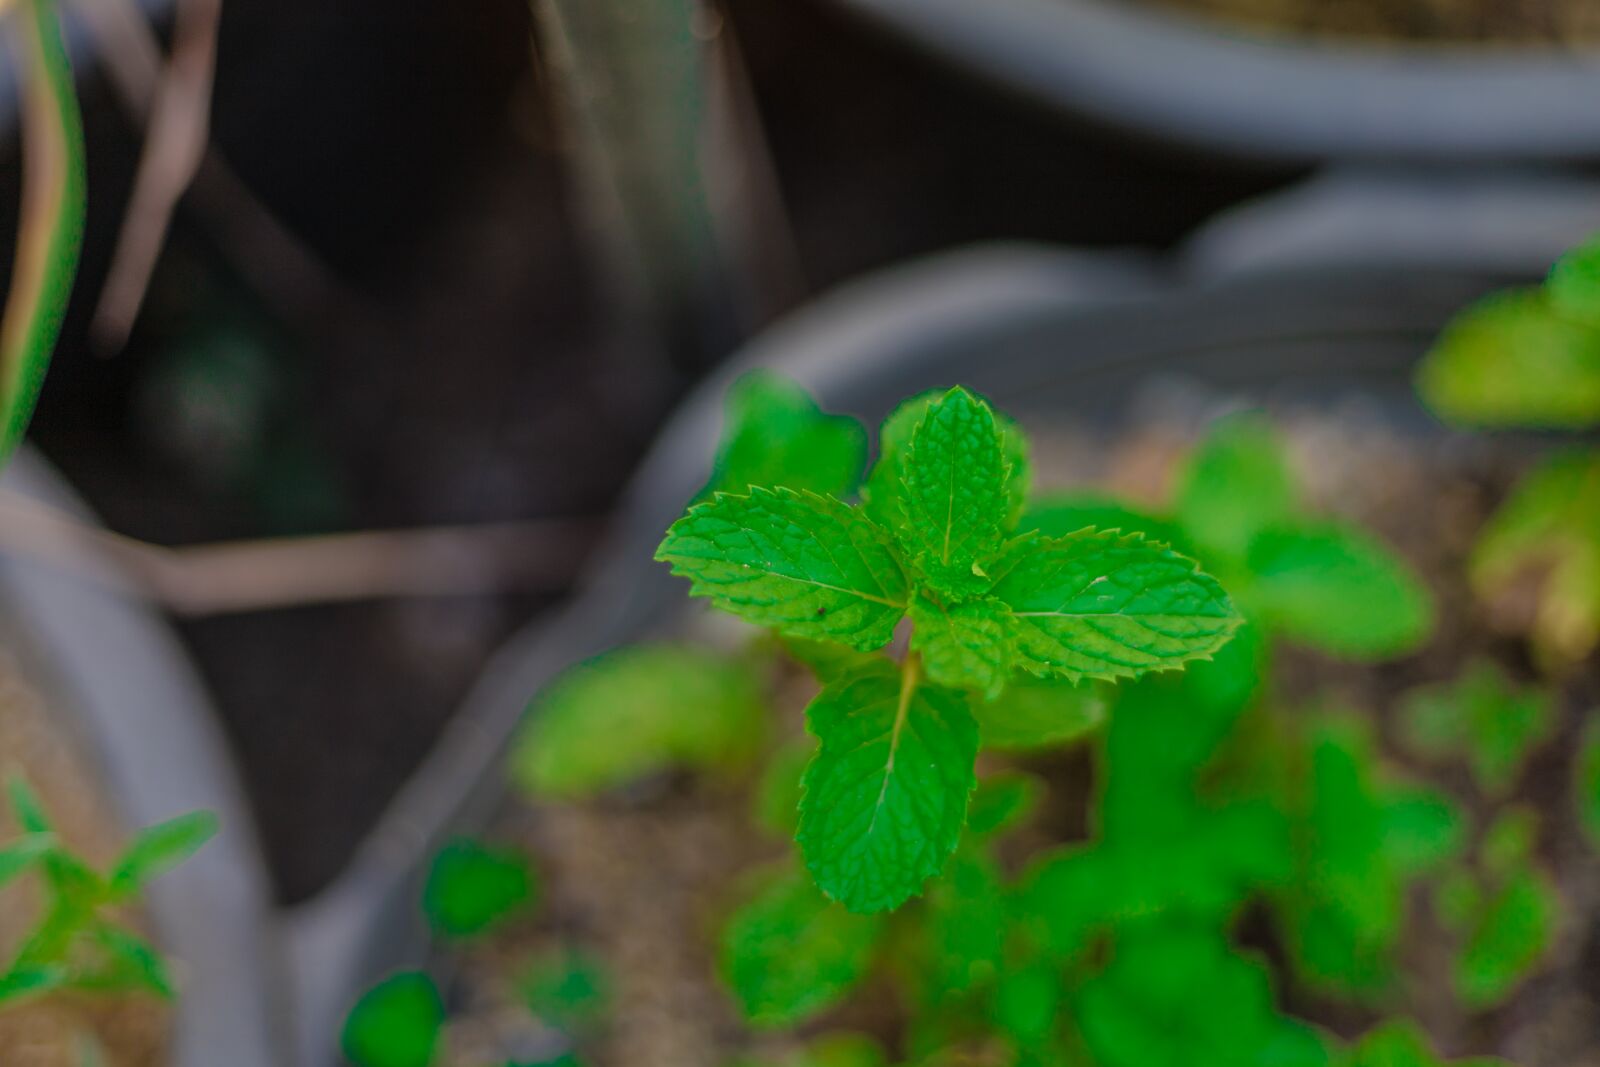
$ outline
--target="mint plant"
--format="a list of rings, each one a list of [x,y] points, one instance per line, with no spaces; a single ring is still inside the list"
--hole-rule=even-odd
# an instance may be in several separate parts
[[[1555,712],[1550,695],[1538,688],[1514,688],[1501,670],[1486,660],[1472,663],[1456,682],[1420,688],[1407,695],[1402,712],[1401,737],[1415,754],[1431,760],[1464,757],[1481,789],[1492,795],[1503,795],[1516,781],[1531,750],[1547,739],[1554,726]]]
[[[25,874],[36,874],[44,892],[44,906],[0,975],[0,1011],[23,1001],[57,993],[122,994],[146,992],[167,999],[176,994],[167,964],[158,951],[123,920],[119,910],[135,901],[149,882],[190,856],[215,834],[218,822],[210,812],[197,812],[154,825],[136,834],[109,870],[97,870],[61,841],[38,798],[24,780],[14,777],[8,784],[10,805],[22,836],[0,848],[0,887]]]
[[[1027,488],[1026,450],[1020,433],[970,392],[958,388],[906,404],[885,423],[878,460],[859,506],[802,488],[750,486],[748,493],[715,492],[672,526],[656,554],[717,607],[790,638],[836,644],[860,653],[888,646],[903,618],[911,619],[909,650],[898,663],[886,657],[827,684],[807,710],[808,727],[821,744],[807,769],[796,837],[808,868],[824,893],[860,913],[893,909],[915,894],[953,852],[965,817],[980,738],[971,702],[997,697],[1019,673],[1067,682],[1134,677],[1213,655],[1240,622],[1223,589],[1192,561],[1139,535],[1083,529],[1059,536],[1015,532]]]

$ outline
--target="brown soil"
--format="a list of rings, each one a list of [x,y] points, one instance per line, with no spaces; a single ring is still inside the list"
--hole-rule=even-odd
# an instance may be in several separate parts
[[[607,1030],[581,1045],[590,1067],[715,1067],[742,1052],[782,1048],[743,1031],[715,977],[713,935],[745,872],[782,853],[784,846],[750,828],[748,788],[671,778],[593,805],[510,812],[490,836],[522,842],[539,863],[546,892],[536,921],[454,961],[450,994],[459,1006],[451,1063],[464,1067],[525,1049],[550,1051],[554,1035],[533,1033],[511,986],[527,957],[569,943],[596,952],[615,982]],[[1323,412],[1276,411],[1313,506],[1364,523],[1415,565],[1438,599],[1438,625],[1427,649],[1397,662],[1356,666],[1284,649],[1273,682],[1290,708],[1302,700],[1330,698],[1372,714],[1384,736],[1398,696],[1416,684],[1451,679],[1472,656],[1486,653],[1530,679],[1535,675],[1521,642],[1503,632],[1518,620],[1498,617],[1472,599],[1461,578],[1474,533],[1527,459],[1475,439],[1399,436],[1377,412],[1356,405]],[[1576,827],[1568,779],[1578,723],[1600,700],[1600,679],[1590,667],[1563,680],[1561,734],[1538,753],[1516,798],[1537,805],[1543,818],[1541,859],[1561,888],[1567,924],[1541,970],[1503,1007],[1485,1015],[1464,1016],[1448,994],[1448,959],[1436,930],[1419,918],[1402,950],[1412,981],[1387,1012],[1413,1012],[1451,1054],[1496,1052],[1525,1067],[1600,1067],[1600,860]],[[1038,491],[1097,485],[1145,502],[1165,499],[1173,467],[1208,410],[1208,399],[1180,392],[1135,409],[1134,429],[1112,446],[1075,427],[1025,424],[1033,439]],[[1058,841],[1081,835],[1091,764],[1077,751],[1026,762],[1051,784],[1051,798],[1038,827]],[[847,1026],[892,1035],[899,1008],[870,989],[807,1032]],[[1287,1010],[1347,1035],[1363,1030],[1380,1017],[1290,991],[1284,993]],[[1390,744],[1386,757],[1455,794],[1482,828],[1487,811],[1462,773],[1413,765]],[[789,729],[796,729],[806,694],[787,678],[774,696]],[[698,613],[692,624],[717,640],[727,632]],[[1034,831],[1014,844],[1049,845]]]
[[[0,776],[23,775],[39,796],[63,840],[95,865],[106,866],[116,857],[122,836],[109,803],[94,784],[95,777],[83,754],[52,720],[52,711],[12,657],[0,652]],[[107,1067],[156,1067],[164,1062],[169,1011],[150,996],[107,997],[53,996],[0,1012],[0,1062],[7,1067],[83,1067],[86,1042],[98,1042]],[[8,960],[39,913],[39,888],[29,875],[0,891],[0,960]],[[18,832],[6,804],[0,809],[0,842]]]
[[[1150,0],[1157,3],[1271,32],[1301,35],[1405,41],[1486,42],[1521,44],[1590,44],[1600,41],[1600,6],[1589,0]]]

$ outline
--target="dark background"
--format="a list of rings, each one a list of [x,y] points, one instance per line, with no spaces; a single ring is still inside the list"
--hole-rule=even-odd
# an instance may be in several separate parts
[[[638,365],[605,328],[608,309],[574,219],[569,171],[521,0],[227,0],[214,105],[214,141],[258,198],[328,267],[335,282],[312,304],[284,305],[191,204],[182,209],[133,340],[109,358],[86,341],[86,318],[105,270],[138,151],[136,133],[93,81],[85,100],[90,148],[90,229],[80,285],[33,436],[118,531],[170,545],[238,537],[557,515],[603,516],[688,374]],[[969,242],[997,239],[1168,247],[1221,208],[1295,180],[1299,174],[1184,156],[1067,122],[949,71],[812,0],[730,0],[727,13],[744,55],[809,291],[820,290],[887,264]],[[297,901],[326,883],[441,728],[490,650],[552,599],[505,595],[319,607],[185,621],[181,626],[224,716],[255,803],[281,897]],[[15,147],[7,149],[4,183],[15,186]]]

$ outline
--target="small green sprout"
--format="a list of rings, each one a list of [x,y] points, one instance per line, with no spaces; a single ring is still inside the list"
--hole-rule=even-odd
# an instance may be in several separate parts
[[[138,831],[108,871],[95,870],[59,840],[40,801],[21,777],[8,783],[9,799],[23,836],[0,848],[0,885],[35,870],[40,875],[47,899],[42,913],[0,976],[0,1007],[59,991],[116,994],[144,991],[169,999],[175,989],[165,961],[148,942],[121,923],[117,909],[134,901],[149,882],[193,855],[217,832],[217,819],[209,812],[194,812]]]
[[[444,1030],[445,1010],[441,997],[431,978],[422,972],[404,971],[387,977],[364,994],[349,1012],[342,1032],[341,1045],[344,1056],[358,1067],[431,1067]]]
[[[1503,795],[1514,785],[1531,751],[1548,738],[1555,724],[1555,709],[1549,694],[1539,689],[1514,687],[1498,667],[1482,659],[1470,665],[1455,682],[1416,689],[1406,697],[1402,710],[1401,735],[1408,747],[1418,755],[1435,760],[1464,757],[1481,789],[1492,795]]]
[[[1434,903],[1441,922],[1462,938],[1453,966],[1453,982],[1458,999],[1471,1010],[1483,1010],[1501,1004],[1539,965],[1553,942],[1561,914],[1561,899],[1548,875],[1534,861],[1539,819],[1531,809],[1518,806],[1506,809],[1485,832],[1478,850],[1477,872],[1461,866],[1451,871],[1436,889]]]
[[[497,927],[501,922],[532,905],[536,897],[536,882],[527,860],[514,850],[492,848],[471,839],[459,838],[445,846],[434,858],[423,893],[423,911],[435,932],[443,937],[457,939],[476,937]]]
[[[1338,713],[1316,722],[1308,733],[1307,778],[1295,831],[1300,868],[1291,888],[1278,899],[1279,912],[1297,971],[1309,985],[1366,998],[1384,991],[1394,978],[1394,953],[1406,920],[1406,888],[1416,876],[1438,867],[1458,851],[1464,837],[1462,817],[1441,794],[1382,781],[1373,740],[1364,720]]]

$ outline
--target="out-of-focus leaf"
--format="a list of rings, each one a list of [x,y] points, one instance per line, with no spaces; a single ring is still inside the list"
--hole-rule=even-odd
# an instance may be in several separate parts
[[[1295,523],[1263,530],[1251,541],[1248,551],[1248,604],[1273,632],[1335,654],[1360,659],[1389,657],[1413,650],[1430,634],[1434,610],[1430,594],[1410,568],[1369,535],[1346,525]]]
[[[536,700],[511,756],[511,771],[518,784],[536,797],[584,798],[670,767],[717,768],[742,765],[758,751],[767,719],[756,678],[748,665],[699,649],[671,646],[642,646],[615,651],[567,672]]]
[[[444,1006],[432,979],[420,972],[399,972],[385,979],[360,998],[347,1016],[342,1033],[341,1046],[345,1057],[358,1067],[431,1067],[445,1022]]]
[[[1464,758],[1478,783],[1489,793],[1500,796],[1513,786],[1530,752],[1548,736],[1554,724],[1554,708],[1549,694],[1539,689],[1515,687],[1493,663],[1482,659],[1470,665],[1455,682],[1424,687],[1410,693],[1403,704],[1400,737],[1412,751],[1432,759]]]
[[[1221,567],[1244,558],[1251,543],[1262,530],[1290,521],[1298,508],[1297,495],[1279,435],[1266,418],[1256,414],[1243,414],[1219,420],[1197,447],[1180,476],[1176,500],[1177,521],[1208,565]]]
[[[720,969],[746,1020],[757,1027],[783,1027],[800,1023],[838,1002],[867,974],[882,925],[880,918],[854,914],[827,900],[801,873],[785,870],[765,882],[754,897],[731,916],[721,935]]]
[[[1535,288],[1502,292],[1486,297],[1457,316],[1444,330],[1418,370],[1417,386],[1427,406],[1447,421],[1470,426],[1525,426],[1551,428],[1581,428],[1600,420],[1600,331],[1588,323],[1557,313],[1546,290]]]
[[[1483,530],[1470,560],[1470,576],[1477,593],[1491,601],[1513,604],[1531,599],[1535,607],[1530,626],[1537,649],[1547,658],[1558,662],[1577,660],[1589,654],[1600,640],[1600,453],[1581,449],[1560,453],[1544,460],[1520,482]]]
[[[446,938],[468,938],[486,932],[511,915],[531,905],[536,896],[536,882],[529,861],[516,850],[489,847],[476,841],[463,838],[449,842],[434,858],[423,893],[423,911],[435,932]]]
[[[866,464],[867,438],[865,428],[852,417],[824,414],[804,388],[772,372],[760,370],[745,374],[730,388],[726,403],[726,424],[714,465],[714,475],[702,495],[717,491],[744,493],[754,486],[771,489],[779,486],[845,498],[859,487]]]
[[[22,212],[9,290],[0,324],[0,465],[9,458],[27,430],[53,349],[59,337],[79,259],[86,210],[84,140],[71,66],[63,44],[55,0],[17,0],[9,28],[15,29],[25,61],[22,106],[24,174]]]
[[[1107,693],[1096,683],[1022,677],[1010,682],[994,701],[973,701],[971,709],[979,725],[983,748],[1011,752],[1026,752],[1067,745],[1088,736],[1104,723],[1108,705]]]

